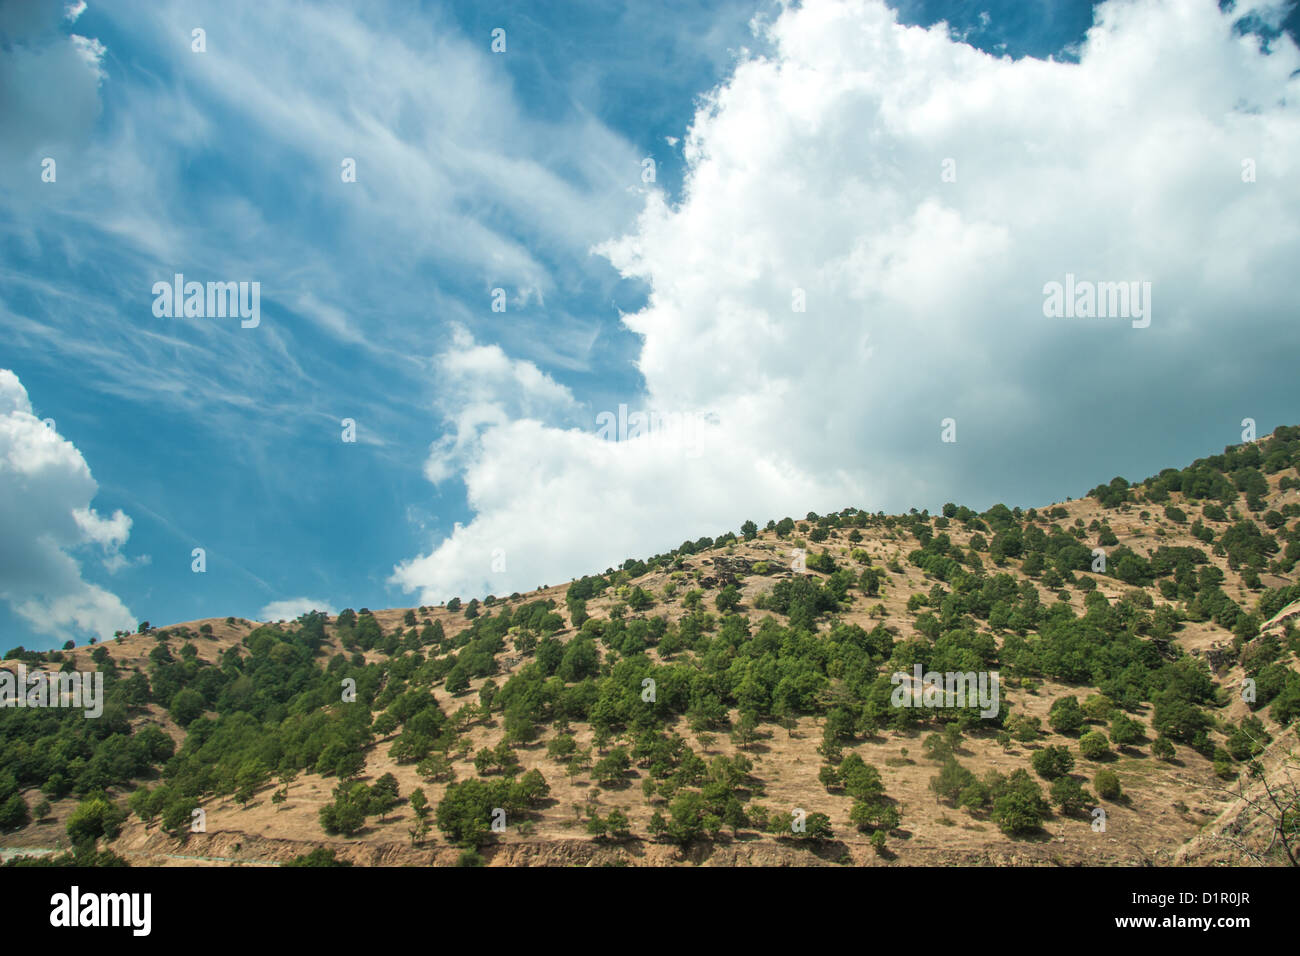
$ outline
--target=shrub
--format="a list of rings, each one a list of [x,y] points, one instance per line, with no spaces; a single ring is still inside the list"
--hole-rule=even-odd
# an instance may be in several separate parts
[[[1081,737],[1079,743],[1080,752],[1087,760],[1099,760],[1110,754],[1109,744],[1105,735],[1099,731],[1090,731]]]
[[[26,826],[30,821],[30,816],[27,804],[20,793],[14,793],[0,804],[0,829],[7,830]]]
[[[1142,724],[1122,713],[1116,713],[1110,724],[1110,739],[1118,746],[1130,746],[1139,743],[1145,736]]]
[[[1086,807],[1091,801],[1090,795],[1074,777],[1064,776],[1054,781],[1050,789],[1051,801],[1066,815],[1073,815],[1078,813]]]
[[[1121,788],[1118,776],[1115,772],[1109,769],[1102,769],[1095,775],[1093,783],[1099,796],[1104,799],[1113,801],[1119,798],[1121,794]]]
[[[300,855],[281,865],[291,867],[349,867],[353,865],[350,861],[338,859],[335,850],[319,847],[309,853]]]
[[[1084,715],[1075,697],[1068,696],[1059,699],[1054,702],[1049,711],[1048,721],[1053,730],[1062,734],[1070,734],[1080,729],[1084,721]]]
[[[1013,791],[995,799],[992,818],[1002,831],[1010,835],[1018,835],[1035,831],[1041,827],[1042,821],[1046,814],[1041,795],[1036,800],[1032,795],[1017,791]]]
[[[101,796],[91,798],[81,803],[68,819],[66,827],[70,840],[74,845],[104,837],[113,839],[117,837],[127,816],[126,812]]]
[[[1045,779],[1054,780],[1068,773],[1074,767],[1074,758],[1066,747],[1059,745],[1053,745],[1035,752],[1031,758],[1031,764],[1034,770]]]

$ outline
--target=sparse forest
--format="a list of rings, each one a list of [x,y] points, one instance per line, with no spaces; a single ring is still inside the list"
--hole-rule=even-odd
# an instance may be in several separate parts
[[[104,674],[103,716],[57,707],[6,708],[0,715],[0,826],[9,845],[58,846],[42,863],[123,864],[122,833],[133,828],[153,848],[218,857],[216,838],[303,866],[374,861],[385,846],[419,861],[475,865],[498,853],[548,843],[579,859],[623,860],[631,844],[656,848],[654,863],[719,852],[764,863],[793,857],[856,864],[1038,858],[1049,852],[1086,862],[1176,862],[1212,859],[1295,865],[1300,823],[1291,756],[1300,704],[1297,562],[1300,558],[1300,428],[1278,428],[1272,436],[1134,483],[1116,477],[1079,499],[1041,509],[958,507],[890,516],[857,510],[756,523],[529,595],[456,597],[437,607],[306,615],[285,625],[224,619],[121,633],[91,647],[7,652],[7,667]],[[996,714],[974,703],[899,706],[899,674],[998,675]]]

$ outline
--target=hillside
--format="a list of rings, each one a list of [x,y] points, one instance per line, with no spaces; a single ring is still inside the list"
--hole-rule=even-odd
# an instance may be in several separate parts
[[[1294,746],[1299,703],[1300,426],[1132,484],[1118,478],[1077,499],[1031,509],[944,507],[941,514],[874,515],[856,510],[769,521],[540,591],[425,607],[308,615],[296,622],[189,621],[59,652],[10,651],[4,666],[105,672],[108,703],[97,720],[62,707],[0,710],[0,846],[7,857],[95,842],[134,865],[281,864],[322,847],[355,864],[818,865],[1287,863],[1298,842]],[[998,675],[998,713],[983,717],[976,706],[898,707],[896,673],[910,674],[922,672]],[[1268,820],[1264,786],[1283,794],[1283,842]],[[205,832],[190,832],[194,808],[203,810]]]

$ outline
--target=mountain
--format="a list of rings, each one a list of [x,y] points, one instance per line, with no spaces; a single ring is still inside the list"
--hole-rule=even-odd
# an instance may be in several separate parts
[[[0,847],[6,856],[55,856],[76,843],[81,861],[189,865],[346,861],[361,864],[829,865],[1290,863],[1297,847],[1295,724],[1299,711],[1300,426],[1131,484],[1119,477],[1074,500],[1028,509],[958,507],[889,517],[857,510],[769,521],[537,592],[415,608],[305,615],[296,621],[195,620],[56,652],[9,651],[5,668],[103,674],[102,715],[89,719],[71,706],[0,710]]]

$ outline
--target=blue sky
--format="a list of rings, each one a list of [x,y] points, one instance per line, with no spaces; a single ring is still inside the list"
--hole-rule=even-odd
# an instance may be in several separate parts
[[[1261,431],[1297,421],[1292,277],[1300,196],[1294,11],[1266,5],[1029,3],[857,2],[620,4],[128,3],[0,4],[0,370],[5,543],[0,546],[0,626],[8,648],[105,635],[128,622],[413,604],[532,588],[767,518],[852,505],[890,511],[941,504],[1046,503],[1121,473],[1135,479],[1238,441],[1245,416]],[[1040,289],[1069,272],[1101,281],[1153,281],[1153,324],[1044,319]],[[154,316],[152,286],[179,273],[194,281],[260,282],[260,321]],[[677,417],[657,440],[601,441],[596,416],[624,405]],[[958,421],[957,443],[938,441],[940,420]],[[206,572],[193,573],[191,549],[206,549]],[[342,419],[355,419],[357,442],[342,441]]]

